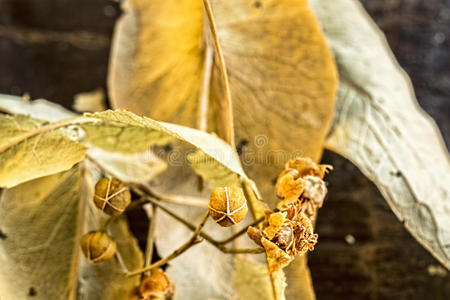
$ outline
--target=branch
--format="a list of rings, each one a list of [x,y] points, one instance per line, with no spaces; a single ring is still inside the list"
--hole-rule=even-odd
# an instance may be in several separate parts
[[[193,246],[201,242],[203,239],[198,237],[199,232],[200,232],[207,220],[209,216],[209,211],[206,211],[201,221],[197,227],[189,240],[181,246],[168,256],[150,265],[139,270],[134,271],[127,273],[127,277],[138,275],[144,272],[149,271],[162,265],[177,257]]]
[[[225,62],[222,50],[220,44],[214,19],[211,6],[208,0],[203,0],[205,11],[208,18],[209,23],[218,59],[218,63],[221,75],[221,79],[224,87],[224,96],[225,100],[222,104],[224,113],[225,113],[225,118],[223,118],[223,125],[226,130],[224,134],[224,140],[230,144],[235,149],[234,125],[232,104],[231,93],[227,71]]]

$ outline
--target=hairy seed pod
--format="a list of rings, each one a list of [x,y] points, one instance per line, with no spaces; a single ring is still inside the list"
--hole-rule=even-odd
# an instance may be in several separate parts
[[[222,226],[226,227],[231,226],[242,221],[245,217],[248,211],[246,200],[243,191],[240,187],[232,186],[227,187],[219,187],[214,189],[210,195],[209,210],[210,215],[215,222]]]
[[[152,269],[151,274],[142,281],[140,288],[140,292],[141,296],[145,299],[164,300],[168,300],[173,298],[174,292],[175,287],[173,283],[161,269]]]
[[[94,231],[86,234],[81,237],[80,243],[82,251],[85,256],[90,262],[94,263],[98,263],[106,261],[110,259],[114,256],[117,247],[115,241],[113,241],[111,237],[106,234],[106,233],[98,231]]]
[[[96,183],[95,189],[94,202],[96,206],[107,214],[116,216],[122,214],[131,201],[131,196],[130,192],[126,186],[119,180],[115,178],[102,178]]]

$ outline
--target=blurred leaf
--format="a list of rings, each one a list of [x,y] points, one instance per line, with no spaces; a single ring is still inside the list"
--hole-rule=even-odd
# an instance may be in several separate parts
[[[139,282],[138,278],[127,278],[122,274],[118,264],[115,260],[96,265],[89,264],[80,254],[79,237],[89,230],[98,228],[100,219],[102,213],[94,207],[91,200],[93,188],[98,175],[93,166],[83,171],[76,167],[71,170],[27,182],[3,192],[0,203],[0,228],[6,237],[0,240],[0,290],[5,299],[60,299],[124,299]],[[142,265],[143,259],[136,242],[129,232],[125,222],[121,220],[112,224],[110,233],[118,243],[118,248],[128,268],[136,268]]]
[[[233,278],[233,285],[238,292],[241,299],[252,300],[270,300],[274,299],[271,287],[270,276],[266,265],[244,257],[236,256],[234,260],[236,268]]]
[[[363,173],[375,183],[398,218],[418,241],[449,269],[450,267],[450,164],[448,153],[441,136],[433,120],[421,110],[416,100],[409,78],[399,66],[390,50],[384,37],[357,1],[339,0],[335,1],[313,0],[312,5],[323,26],[326,36],[338,63],[341,81],[336,115],[333,127],[327,141],[328,148],[342,155],[357,165]]]
[[[139,153],[127,154],[111,152],[108,152],[96,147],[91,147],[88,152],[88,156],[94,160],[102,169],[107,171],[108,173],[124,182],[146,183],[153,179],[166,169],[167,163],[159,158],[150,150]]]
[[[32,118],[53,122],[59,121],[73,117],[78,115],[66,109],[59,105],[46,100],[42,99],[31,101],[26,100],[20,97],[10,95],[0,94],[0,111],[10,114],[21,114],[30,116]]]
[[[36,178],[70,169],[75,164],[83,159],[87,151],[87,147],[71,139],[67,129],[63,129],[45,130],[46,122],[20,115],[15,116],[11,116],[0,114],[0,187],[11,187],[23,182]]]
[[[79,93],[74,96],[74,102],[72,107],[75,111],[82,112],[95,112],[102,111],[106,109],[105,99],[105,95],[104,90],[100,88],[93,91],[83,93]]]

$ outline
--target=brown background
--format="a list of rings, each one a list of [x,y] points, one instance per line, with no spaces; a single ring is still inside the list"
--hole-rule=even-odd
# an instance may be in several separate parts
[[[332,153],[326,151],[323,161],[335,165],[335,171],[328,177],[330,192],[325,206],[321,209],[317,229],[320,236],[320,243],[310,257],[310,264],[315,287],[319,299],[450,299],[450,273],[443,276],[430,275],[428,269],[430,265],[438,265],[437,261],[404,230],[374,186],[352,164]],[[0,93],[20,95],[27,92],[34,98],[42,97],[62,104],[70,108],[74,94],[93,90],[105,86],[109,49],[114,22],[120,13],[116,2],[103,0],[0,0]],[[411,77],[420,104],[436,121],[442,132],[448,148],[450,140],[450,43],[450,1],[426,0],[362,0],[371,15],[386,34],[390,45],[399,61]],[[354,235],[355,245],[344,242],[347,234]]]

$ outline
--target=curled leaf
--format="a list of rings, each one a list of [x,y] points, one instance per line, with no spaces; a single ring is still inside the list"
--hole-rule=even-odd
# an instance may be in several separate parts
[[[357,165],[362,172],[375,183],[395,214],[411,234],[446,267],[450,269],[450,204],[448,200],[450,196],[450,158],[434,121],[419,108],[409,79],[395,59],[383,35],[370,19],[358,1],[336,0],[337,1],[312,0],[311,4],[323,26],[325,34],[338,63],[341,81],[334,124],[326,143],[327,148],[342,155]]]

